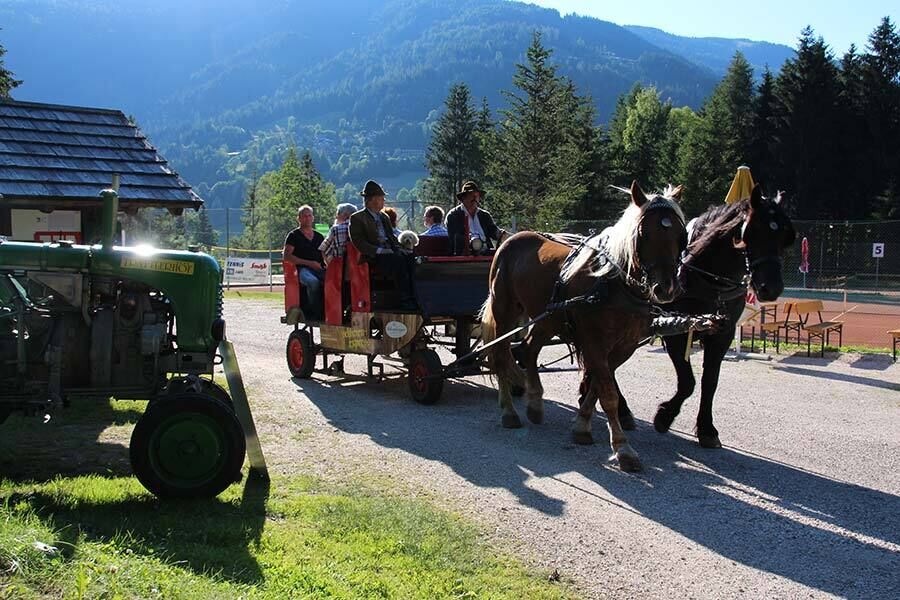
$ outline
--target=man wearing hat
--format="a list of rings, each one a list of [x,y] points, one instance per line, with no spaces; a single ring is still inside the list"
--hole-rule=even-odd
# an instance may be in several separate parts
[[[386,195],[382,187],[374,181],[369,180],[360,194],[364,199],[364,207],[351,215],[349,230],[351,241],[361,254],[360,261],[374,265],[380,272],[392,278],[396,283],[401,295],[400,310],[413,310],[417,309],[412,286],[412,263],[411,256],[403,252],[395,235],[389,217],[382,212]]]
[[[458,206],[448,212],[446,216],[446,224],[450,241],[451,255],[462,255],[476,253],[483,249],[493,249],[493,242],[500,243],[509,234],[496,225],[490,213],[478,207],[484,194],[475,181],[466,181],[456,196],[460,202]]]

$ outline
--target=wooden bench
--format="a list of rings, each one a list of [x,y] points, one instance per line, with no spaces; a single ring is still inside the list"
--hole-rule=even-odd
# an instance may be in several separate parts
[[[802,331],[806,333],[807,341],[807,355],[811,356],[811,345],[813,340],[817,339],[821,341],[820,356],[824,357],[824,349],[829,340],[831,333],[836,332],[839,336],[838,346],[842,345],[842,321],[824,321],[821,313],[824,308],[822,300],[814,300],[795,303],[793,309],[800,321]],[[814,312],[818,317],[818,323],[809,323],[810,317]]]
[[[896,362],[897,360],[897,354],[898,344],[900,344],[900,328],[894,329],[887,332],[892,338],[892,351],[893,361]]]
[[[776,303],[766,303],[761,306],[759,329],[760,329],[760,335],[763,345],[763,351],[765,354],[770,337],[774,339],[776,348],[776,353],[780,352],[781,330],[785,330],[785,341],[788,341],[788,333],[800,322],[796,317],[792,318],[795,314],[793,307],[795,303],[791,302],[785,302],[782,306],[783,319],[779,320],[778,315],[778,307]]]

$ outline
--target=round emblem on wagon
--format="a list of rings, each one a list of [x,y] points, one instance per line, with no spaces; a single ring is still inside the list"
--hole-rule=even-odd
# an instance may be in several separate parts
[[[401,338],[407,334],[408,330],[407,326],[403,323],[399,321],[389,321],[385,326],[384,332],[388,337],[396,339]]]

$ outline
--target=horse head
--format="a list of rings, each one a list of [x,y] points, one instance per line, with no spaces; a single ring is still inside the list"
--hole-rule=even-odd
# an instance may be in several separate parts
[[[758,185],[753,188],[743,223],[734,240],[735,246],[745,250],[748,269],[752,285],[760,301],[773,301],[780,296],[784,288],[782,273],[782,257],[784,250],[794,243],[796,234],[791,221],[781,206],[782,194],[780,193],[773,199],[764,198]]]
[[[682,291],[678,276],[679,258],[687,243],[687,235],[684,216],[677,202],[682,190],[681,186],[676,187],[668,186],[661,194],[646,195],[636,180],[630,188],[631,204],[622,219],[630,216],[633,220],[630,251],[626,255],[626,268],[630,275],[637,278],[649,292],[650,298],[654,303],[665,303],[673,301]]]

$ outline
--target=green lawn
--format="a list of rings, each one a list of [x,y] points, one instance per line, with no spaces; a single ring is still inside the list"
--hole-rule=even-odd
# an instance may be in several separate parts
[[[283,293],[280,289],[271,292],[263,290],[245,290],[234,288],[229,290],[225,290],[224,295],[224,299],[264,300],[274,302],[282,302],[284,297]]]
[[[374,482],[326,482],[300,475],[277,477],[269,485],[252,480],[233,485],[217,499],[191,502],[161,502],[145,491],[120,463],[125,451],[117,440],[126,439],[141,403],[114,401],[93,410],[78,408],[55,416],[57,430],[41,425],[39,420],[12,417],[0,430],[0,453],[6,452],[5,479],[0,480],[0,598],[443,598],[565,598],[574,595],[567,585],[548,581],[548,573],[533,573],[517,560],[486,544],[478,527],[427,502],[398,495]],[[114,436],[91,443],[108,423]]]

